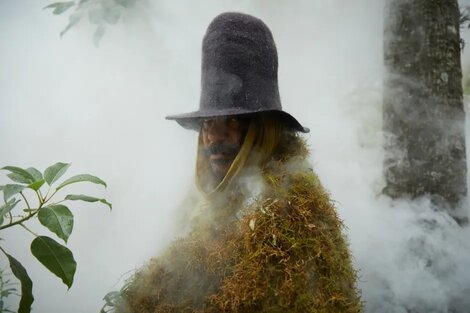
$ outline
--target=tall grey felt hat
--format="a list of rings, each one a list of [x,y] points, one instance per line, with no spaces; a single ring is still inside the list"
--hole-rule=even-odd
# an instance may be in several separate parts
[[[167,116],[166,119],[175,120],[185,128],[199,130],[201,120],[213,117],[267,113],[278,115],[292,129],[303,132],[309,132],[308,128],[303,127],[293,116],[282,110],[278,86],[278,59],[276,47],[271,32],[264,22],[257,18],[246,14],[229,12],[218,15],[210,24],[203,39],[202,50],[201,92],[199,110],[187,113]]]

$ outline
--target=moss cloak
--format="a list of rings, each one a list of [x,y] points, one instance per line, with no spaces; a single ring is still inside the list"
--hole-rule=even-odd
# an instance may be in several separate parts
[[[211,313],[232,312],[236,313],[261,312],[271,313],[282,312],[316,312],[335,313],[362,312],[362,305],[356,284],[357,274],[353,267],[350,253],[343,231],[344,227],[336,212],[334,204],[316,176],[306,162],[307,150],[303,141],[297,135],[287,141],[268,164],[262,168],[263,191],[248,202],[243,192],[236,188],[222,196],[196,218],[194,226],[188,235],[173,242],[161,256],[153,259],[136,274],[122,292],[127,305],[126,311],[144,313]]]

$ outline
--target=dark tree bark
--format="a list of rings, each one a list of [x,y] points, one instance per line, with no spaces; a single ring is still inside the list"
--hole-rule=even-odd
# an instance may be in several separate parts
[[[429,194],[438,205],[447,207],[452,212],[466,196],[467,191],[466,178],[465,119],[463,104],[462,78],[460,56],[459,9],[457,0],[388,0],[385,14],[384,43],[384,56],[385,70],[384,89],[383,126],[386,136],[384,165],[386,185],[383,192],[393,198],[408,197],[414,198]]]

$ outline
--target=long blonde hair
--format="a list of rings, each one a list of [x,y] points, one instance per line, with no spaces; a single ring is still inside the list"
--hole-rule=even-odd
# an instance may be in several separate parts
[[[277,147],[281,139],[284,128],[283,124],[279,119],[272,115],[258,115],[250,118],[248,128],[244,139],[238,154],[232,163],[225,177],[217,184],[211,184],[211,180],[210,167],[208,159],[204,152],[202,140],[202,132],[199,133],[198,152],[196,164],[196,185],[201,192],[207,197],[216,194],[225,190],[229,187],[238,175],[241,170],[249,166],[261,166],[268,161],[270,157]]]

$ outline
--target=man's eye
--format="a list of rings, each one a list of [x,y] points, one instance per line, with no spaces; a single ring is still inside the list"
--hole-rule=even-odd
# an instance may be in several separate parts
[[[235,118],[228,118],[227,121],[227,126],[232,127],[238,127],[239,125],[239,119],[238,119],[234,117]]]
[[[226,127],[230,129],[238,129],[240,125],[240,122],[238,118],[234,117],[229,117],[231,118],[218,118],[206,119],[202,121],[202,128],[206,130],[213,128],[216,125]]]
[[[208,118],[207,120],[203,120],[202,127],[206,129],[210,128],[213,124],[215,122],[211,119],[209,120]]]

